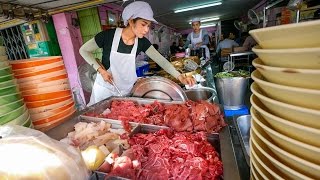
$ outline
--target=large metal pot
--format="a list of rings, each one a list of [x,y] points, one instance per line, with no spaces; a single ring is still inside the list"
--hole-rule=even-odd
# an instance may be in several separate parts
[[[188,99],[194,101],[204,100],[213,103],[211,102],[219,103],[218,100],[216,91],[214,89],[205,87],[200,88],[185,90],[185,93]]]
[[[220,103],[224,105],[224,109],[235,110],[240,109],[244,107],[244,100],[248,85],[248,78],[239,77],[219,78],[215,78],[214,77],[216,88]]]

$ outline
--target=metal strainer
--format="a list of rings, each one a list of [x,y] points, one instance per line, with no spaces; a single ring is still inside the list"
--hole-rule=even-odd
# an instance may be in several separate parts
[[[185,61],[184,59],[184,69],[188,71],[194,71],[199,67],[200,67],[196,62],[190,59],[186,59]]]
[[[229,72],[233,70],[235,68],[235,64],[231,61],[229,61],[225,63],[224,62],[223,69],[225,72]]]

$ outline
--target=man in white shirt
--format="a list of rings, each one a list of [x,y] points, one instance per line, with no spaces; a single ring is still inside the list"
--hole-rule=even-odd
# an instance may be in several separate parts
[[[231,33],[223,33],[223,38],[225,39],[220,42],[219,43],[216,49],[216,53],[218,54],[221,50],[221,49],[228,48],[238,47],[240,45],[233,40],[229,39],[229,34]]]

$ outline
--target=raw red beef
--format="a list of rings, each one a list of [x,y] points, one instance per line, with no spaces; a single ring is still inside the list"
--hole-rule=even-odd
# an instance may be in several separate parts
[[[215,150],[208,142],[205,133],[201,132],[195,133],[194,134],[187,132],[177,132],[175,133],[171,130],[167,129],[158,131],[152,134],[137,134],[130,138],[129,143],[135,159],[141,163],[140,169],[137,169],[136,179],[158,180],[175,179],[181,180],[194,179],[211,179],[215,180],[220,178],[223,172],[222,163],[219,159],[219,155]]]
[[[103,113],[98,116],[106,118],[122,120],[122,122],[126,130],[130,130],[129,122],[134,122],[159,125],[164,125],[170,127],[179,132],[184,131],[205,131],[211,133],[215,132],[219,132],[226,124],[224,121],[223,116],[218,105],[209,103],[205,101],[193,102],[195,101],[188,101],[184,104],[165,105],[160,103],[156,101],[154,103],[146,105],[139,105],[131,101],[112,101],[110,110],[108,109]],[[95,116],[91,113],[86,115]]]

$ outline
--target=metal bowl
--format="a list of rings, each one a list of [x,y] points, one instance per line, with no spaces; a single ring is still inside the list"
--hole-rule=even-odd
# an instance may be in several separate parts
[[[185,90],[185,94],[186,94],[189,100],[195,101],[204,100],[212,103],[213,102],[218,103],[217,94],[215,90],[211,88],[203,87],[201,88]]]

